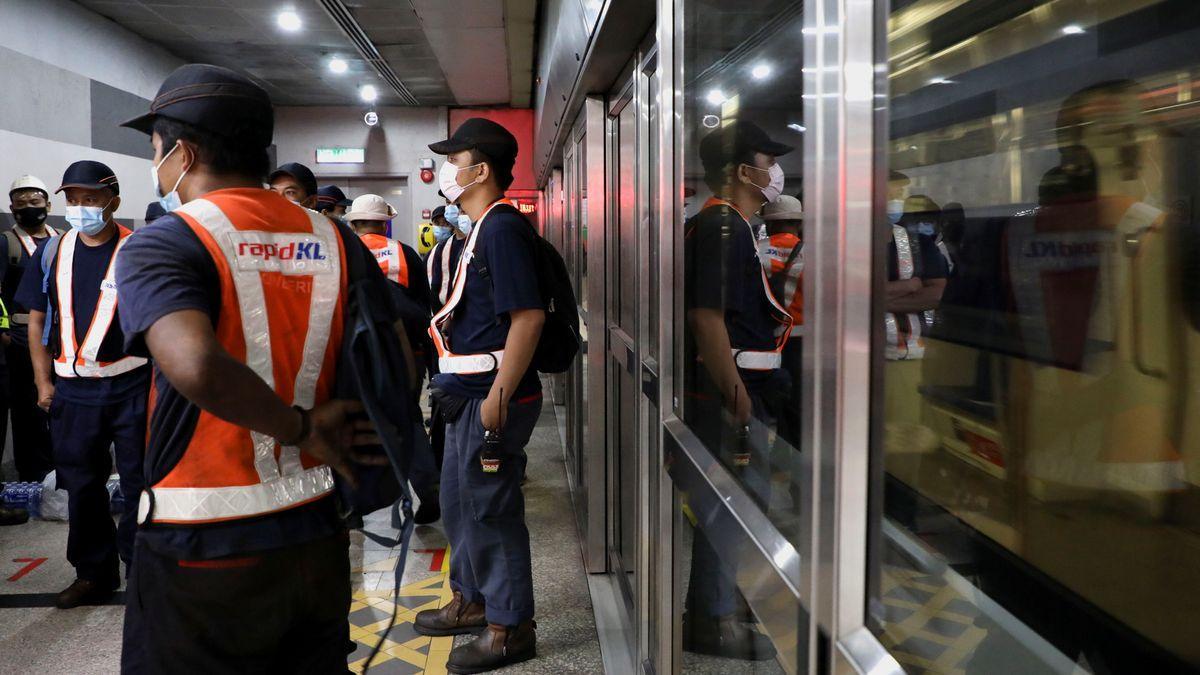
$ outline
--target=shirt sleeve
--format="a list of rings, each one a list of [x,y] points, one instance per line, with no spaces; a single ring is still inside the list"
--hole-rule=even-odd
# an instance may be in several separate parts
[[[482,256],[488,266],[493,288],[494,307],[496,316],[503,316],[515,310],[530,309],[545,309],[538,283],[537,269],[535,265],[533,231],[530,225],[522,218],[514,214],[496,214],[500,216],[486,222],[487,238],[482,247]]]
[[[42,255],[45,248],[45,243],[39,243],[27,264],[16,293],[15,299],[18,304],[32,311],[46,312],[48,304],[48,295],[43,289]]]
[[[149,357],[149,352],[145,342],[145,333],[160,319],[175,312],[187,310],[202,310],[215,320],[219,311],[220,284],[214,263],[198,237],[178,216],[168,215],[141,229],[131,236],[118,255],[116,272],[118,291],[120,324],[125,337],[125,349],[128,354]]]
[[[687,309],[711,309],[721,311],[736,311],[739,302],[728,302],[739,296],[741,286],[739,276],[732,271],[738,268],[731,264],[744,252],[738,248],[737,231],[732,228],[741,223],[734,223],[730,217],[718,217],[711,210],[702,212],[696,216],[691,227],[686,229],[685,248],[685,305]],[[750,243],[754,256],[758,255],[752,239]]]

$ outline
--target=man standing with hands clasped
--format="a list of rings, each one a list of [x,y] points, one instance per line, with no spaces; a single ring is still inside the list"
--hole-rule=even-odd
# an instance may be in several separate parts
[[[431,384],[448,421],[441,487],[442,515],[451,548],[450,578],[454,599],[444,608],[419,612],[415,630],[426,635],[455,635],[484,630],[476,640],[451,651],[446,668],[453,673],[477,673],[532,659],[536,651],[530,546],[520,482],[527,462],[524,450],[541,411],[541,384],[531,364],[546,317],[535,264],[536,231],[502,194],[513,181],[512,170],[518,149],[515,138],[498,123],[474,117],[463,123],[448,140],[430,145],[431,150],[447,158],[439,173],[441,191],[467,218],[463,225],[469,232],[447,303],[433,317],[431,332],[439,357],[439,371]]]

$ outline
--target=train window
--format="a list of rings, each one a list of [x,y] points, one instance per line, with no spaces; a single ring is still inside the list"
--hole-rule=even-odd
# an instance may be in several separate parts
[[[1200,176],[1200,6],[1192,0],[916,0],[895,3],[887,24],[888,130],[879,187],[876,273],[884,277],[875,304],[879,340],[874,476],[881,496],[871,555],[870,621],[879,639],[912,672],[1176,672],[1200,667],[1200,457],[1200,333],[1195,322]]]
[[[784,535],[799,540],[801,493],[793,468],[798,466],[799,384],[803,216],[800,201],[803,138],[801,53],[802,3],[797,0],[689,0],[683,4],[683,177],[684,221],[678,225],[682,234],[683,308],[675,329],[683,334],[682,376],[677,393],[686,424]],[[769,639],[771,618],[753,614],[736,581],[739,561],[744,558],[724,528],[738,526],[720,513],[705,510],[697,497],[685,494],[681,502],[686,530],[679,559],[684,583],[683,622],[684,670],[722,668],[720,657],[772,662],[777,652]],[[779,618],[797,636],[797,616]]]

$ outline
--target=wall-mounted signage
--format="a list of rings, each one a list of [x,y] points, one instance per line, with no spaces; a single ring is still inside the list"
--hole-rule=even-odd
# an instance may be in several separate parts
[[[318,147],[316,150],[316,163],[321,164],[361,164],[365,163],[365,148],[327,147]]]

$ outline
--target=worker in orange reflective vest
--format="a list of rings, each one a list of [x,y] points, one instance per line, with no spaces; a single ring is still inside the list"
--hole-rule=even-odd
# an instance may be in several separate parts
[[[344,217],[372,253],[395,292],[394,297],[402,319],[404,334],[412,348],[415,361],[410,371],[416,375],[413,387],[413,420],[421,420],[420,401],[421,385],[426,356],[431,350],[426,328],[430,319],[430,290],[420,255],[411,247],[386,236],[386,224],[398,214],[380,195],[366,194],[355,198]],[[433,456],[425,430],[421,427],[413,433],[418,446],[414,450],[410,480],[420,503],[413,521],[418,524],[428,524],[440,519],[439,491],[440,465]]]
[[[56,597],[56,606],[64,609],[105,602],[120,585],[119,558],[130,564],[136,527],[136,504],[141,491],[149,377],[146,359],[127,354],[118,318],[118,292],[115,280],[115,261],[132,232],[115,221],[114,215],[120,204],[120,186],[112,169],[97,161],[78,161],[66,169],[59,192],[66,192],[66,216],[72,231],[37,248],[18,291],[18,302],[29,309],[30,352],[40,406],[49,412],[57,485],[67,490],[69,527],[67,557],[76,570],[76,580]],[[107,482],[112,470],[109,448],[114,448],[124,506],[119,527],[113,528]]]
[[[799,449],[799,411],[804,321],[803,272],[804,268],[803,247],[803,209],[799,199],[790,195],[782,195],[762,208],[762,217],[767,229],[768,238],[759,242],[760,259],[768,276],[772,291],[778,300],[788,311],[792,318],[790,337],[782,352],[782,366],[791,376],[791,401],[780,410],[778,436],[794,449]]]

